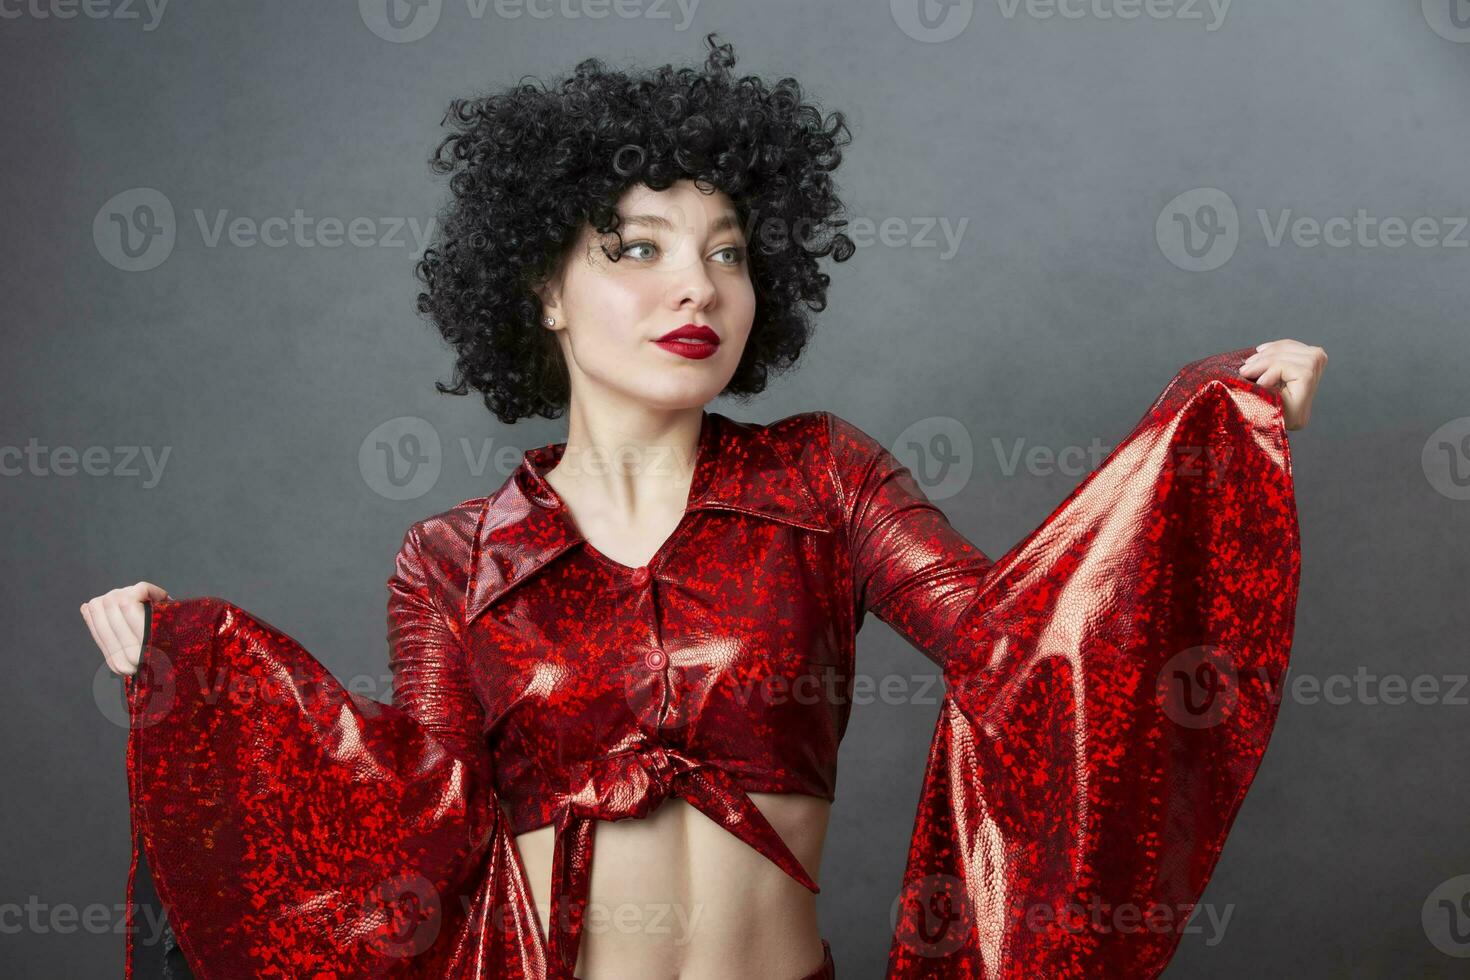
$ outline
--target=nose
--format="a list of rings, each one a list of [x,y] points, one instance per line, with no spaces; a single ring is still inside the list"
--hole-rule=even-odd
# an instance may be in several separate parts
[[[686,263],[682,263],[674,272],[669,299],[673,308],[682,308],[690,304],[696,309],[703,309],[711,303],[717,294],[717,288],[702,260],[697,256]]]

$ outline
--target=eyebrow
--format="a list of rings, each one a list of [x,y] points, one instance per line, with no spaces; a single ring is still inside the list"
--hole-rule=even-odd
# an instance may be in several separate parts
[[[647,214],[628,215],[622,219],[624,224],[631,225],[635,224],[659,228],[670,231],[675,230],[672,222],[659,215]],[[729,229],[738,229],[739,225],[738,220],[732,213],[726,212],[711,222],[710,233],[716,233]]]

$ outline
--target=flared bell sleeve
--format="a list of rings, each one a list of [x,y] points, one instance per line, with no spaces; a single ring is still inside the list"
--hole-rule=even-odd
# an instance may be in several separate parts
[[[1260,765],[1276,716],[1293,634],[1300,554],[1290,457],[1278,392],[1256,385],[1236,372],[1252,348],[1196,360],[1179,371],[1138,424],[1038,528],[994,563],[948,524],[909,473],[882,445],[836,415],[829,418],[829,444],[851,547],[855,604],[886,622],[942,668],[946,689],[930,748],[890,949],[888,978],[1155,977],[1166,967],[1220,856],[1226,836]]]
[[[140,670],[125,681],[131,723],[127,755],[133,852],[128,881],[128,913],[132,912],[133,877],[141,846],[177,940],[198,980],[234,980],[245,977],[516,977],[544,975],[544,952],[512,838],[492,786],[490,757],[482,735],[483,713],[467,679],[463,647],[429,583],[429,557],[416,524],[405,536],[388,589],[389,662],[395,679],[391,705],[351,692],[291,637],[226,600],[210,597],[149,602]],[[129,920],[125,975],[133,976],[133,929]]]

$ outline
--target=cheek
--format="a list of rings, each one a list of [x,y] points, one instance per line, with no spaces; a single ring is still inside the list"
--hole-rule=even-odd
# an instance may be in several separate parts
[[[646,328],[646,320],[657,315],[662,299],[662,292],[654,277],[629,275],[622,277],[612,277],[604,281],[598,300],[597,309],[613,331],[631,336]]]
[[[736,273],[732,271],[728,274],[728,278],[721,286],[722,299],[732,304],[754,305],[754,286],[747,271],[743,273]]]
[[[573,356],[584,372],[599,377],[606,378],[628,370],[630,356],[644,341],[644,335],[651,329],[650,324],[661,323],[658,313],[659,293],[647,285],[650,277],[628,277],[621,280],[609,276],[580,291],[576,308],[569,318],[572,322],[569,338]]]
[[[590,282],[579,293],[572,322],[583,329],[575,332],[578,347],[623,348],[639,338],[650,320],[656,317],[660,297],[649,277],[622,277],[611,276]]]
[[[732,282],[727,288],[722,289],[720,306],[723,311],[721,318],[727,329],[737,333],[743,338],[748,336],[755,315],[756,299],[754,287],[747,276],[738,282]]]

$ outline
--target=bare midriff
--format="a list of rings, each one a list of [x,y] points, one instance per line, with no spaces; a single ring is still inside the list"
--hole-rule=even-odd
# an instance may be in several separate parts
[[[575,975],[582,980],[609,980],[636,976],[696,980],[740,980],[753,976],[790,980],[807,976],[822,964],[824,955],[814,895],[776,864],[678,797],[671,797],[645,818],[594,822],[594,842],[589,894]],[[801,794],[749,792],[749,796],[817,882],[831,804],[825,799]],[[549,925],[554,827],[549,825],[515,836],[545,938]]]

